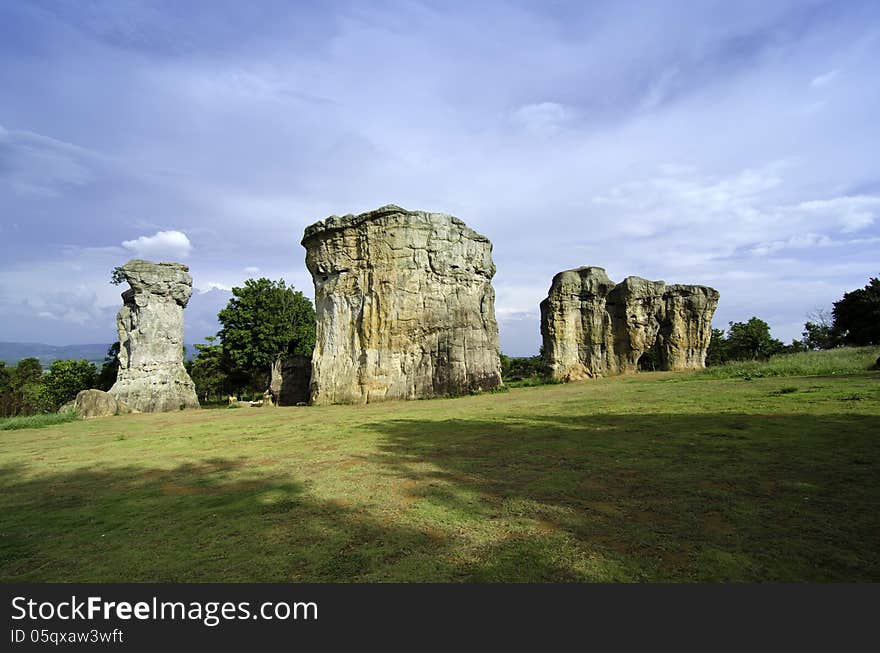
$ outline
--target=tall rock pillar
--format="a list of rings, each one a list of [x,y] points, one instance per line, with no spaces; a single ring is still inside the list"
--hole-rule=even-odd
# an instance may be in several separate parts
[[[118,379],[109,392],[132,408],[144,412],[158,412],[200,407],[194,385],[184,367],[183,311],[192,293],[192,280],[187,266],[176,263],[155,263],[135,258],[120,268],[122,275],[131,288],[122,293],[123,305],[117,315],[117,326],[120,345]]]
[[[450,215],[410,211],[391,205],[360,215],[332,216],[306,228],[302,243],[306,250],[306,263],[315,284],[317,339],[312,361],[311,399],[314,404],[370,402],[391,399],[415,399],[493,389],[501,385],[498,332],[494,309],[494,290],[490,282],[495,272],[490,241]]]

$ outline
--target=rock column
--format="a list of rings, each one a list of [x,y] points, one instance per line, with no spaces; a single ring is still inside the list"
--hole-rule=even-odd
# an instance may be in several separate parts
[[[501,386],[498,334],[491,280],[495,272],[490,241],[450,215],[405,210],[396,206],[387,206],[361,215],[333,216],[307,227],[302,243],[306,250],[306,263],[314,281],[317,322],[317,340],[312,362],[311,399],[314,404],[361,403],[391,399],[414,399],[476,392]]]
[[[194,385],[184,367],[183,311],[192,293],[192,280],[187,266],[176,263],[157,263],[136,259],[130,261],[120,268],[122,275],[131,287],[122,294],[123,306],[117,314],[117,326],[120,344],[118,377],[116,382],[109,392],[133,409],[144,412],[159,412],[199,407]]]

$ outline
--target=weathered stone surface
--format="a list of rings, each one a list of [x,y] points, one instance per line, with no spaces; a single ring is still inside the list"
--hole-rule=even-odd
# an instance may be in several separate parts
[[[561,272],[554,277],[548,296],[541,304],[541,327],[544,357],[552,377],[564,380],[582,380],[587,378],[632,372],[638,369],[639,358],[654,346],[658,348],[660,368],[665,370],[698,369],[703,367],[711,335],[711,320],[718,302],[719,292],[706,286],[667,285],[662,281],[652,281],[631,276],[616,285],[601,267],[583,267]]]
[[[291,406],[310,402],[311,359],[307,356],[293,356],[280,357],[272,367],[269,391],[275,403],[280,406]]]
[[[661,325],[658,336],[658,341],[661,369],[670,370],[701,369],[705,367],[705,360],[711,338],[711,322],[719,300],[719,291],[709,287],[696,285],[671,285],[666,287]]]
[[[314,404],[357,403],[389,399],[416,399],[492,389],[501,385],[498,335],[491,281],[495,271],[490,240],[467,227],[461,220],[448,215],[404,210],[396,206],[387,206],[361,215],[333,216],[306,228],[302,244],[307,249],[306,264],[314,279],[317,320],[317,341],[312,360],[311,399]]]
[[[192,279],[186,266],[178,263],[157,263],[136,259],[125,264],[121,269],[124,277],[131,287],[122,294],[124,304],[117,315],[117,326],[120,344],[119,361],[120,365],[116,382],[109,392],[134,409],[145,412],[157,412],[199,407],[193,383],[183,365],[183,310],[192,294]]]
[[[107,392],[95,389],[79,391],[75,400],[68,404],[79,418],[90,418],[103,417],[131,413],[131,408]]]

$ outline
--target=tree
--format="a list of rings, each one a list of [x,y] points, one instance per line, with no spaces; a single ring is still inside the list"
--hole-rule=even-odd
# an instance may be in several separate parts
[[[13,376],[13,385],[22,386],[28,384],[39,383],[42,377],[43,371],[42,366],[38,358],[34,357],[28,357],[20,360],[14,369]]]
[[[110,283],[114,285],[119,285],[126,281],[126,277],[124,272],[122,266],[117,266],[112,269],[111,274],[111,278]]]
[[[809,351],[811,349],[804,343],[806,342],[797,339],[793,339],[789,345],[784,345],[781,353],[797,353]]]
[[[802,343],[807,350],[819,350],[830,349],[836,346],[836,339],[834,336],[832,326],[832,318],[828,311],[822,309],[818,309],[807,315],[808,320],[804,325],[804,329],[802,332]]]
[[[45,409],[42,389],[42,367],[39,360],[33,356],[19,361],[18,365],[12,369],[9,384],[9,406],[7,415],[32,415]]]
[[[751,317],[748,322],[730,322],[728,332],[726,346],[729,358],[733,360],[746,360],[765,359],[784,350],[784,346],[782,342],[771,337],[769,324],[756,317]]]
[[[720,365],[728,361],[727,342],[724,330],[712,328],[710,343],[707,351],[706,366]]]
[[[232,370],[248,374],[255,385],[265,387],[274,364],[286,355],[311,356],[315,341],[315,312],[310,300],[292,287],[288,287],[282,279],[277,282],[264,278],[256,280],[248,279],[243,287],[233,287],[233,295],[226,307],[219,312],[218,317],[222,327],[218,335],[221,339],[223,355]]]
[[[108,349],[99,374],[95,383],[96,387],[101,390],[106,391],[110,390],[115,383],[117,379],[119,364],[118,356],[120,348],[119,341],[112,344]]]
[[[211,397],[216,398],[227,393],[230,379],[224,359],[222,345],[215,344],[216,336],[209,336],[205,338],[209,344],[194,344],[197,354],[189,365],[188,371],[196,387],[197,394],[207,403]]]
[[[78,360],[57,360],[52,362],[48,372],[43,379],[43,389],[46,401],[46,407],[50,410],[56,410],[64,404],[74,399],[80,391],[94,387],[97,375],[95,368],[91,363],[84,359]]]
[[[12,414],[11,411],[12,398],[11,389],[11,382],[12,376],[10,371],[6,366],[5,361],[0,361],[0,417],[4,417]]]
[[[833,304],[833,335],[846,345],[859,346],[880,344],[880,278],[871,278],[865,287],[844,294],[842,299]]]
[[[545,364],[541,356],[521,357],[511,357],[501,354],[500,357],[502,377],[504,381],[517,381],[533,377],[541,376],[545,374]]]

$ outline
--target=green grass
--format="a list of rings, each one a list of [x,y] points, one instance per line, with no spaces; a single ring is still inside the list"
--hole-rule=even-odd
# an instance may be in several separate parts
[[[880,347],[843,348],[831,350],[780,355],[774,356],[765,361],[740,361],[728,363],[724,365],[710,367],[700,372],[702,378],[720,379],[725,378],[754,378],[788,376],[823,376],[853,374],[863,372],[872,368],[880,356]]]
[[[39,428],[73,421],[76,417],[74,413],[68,411],[59,413],[40,414],[29,416],[23,416],[7,418],[0,418],[0,431],[4,431]]]
[[[449,399],[356,406],[252,408],[127,415],[10,432],[0,437],[0,578],[4,581],[319,581],[625,581],[880,581],[880,373],[864,372],[855,375],[712,380],[697,374],[655,373]]]

